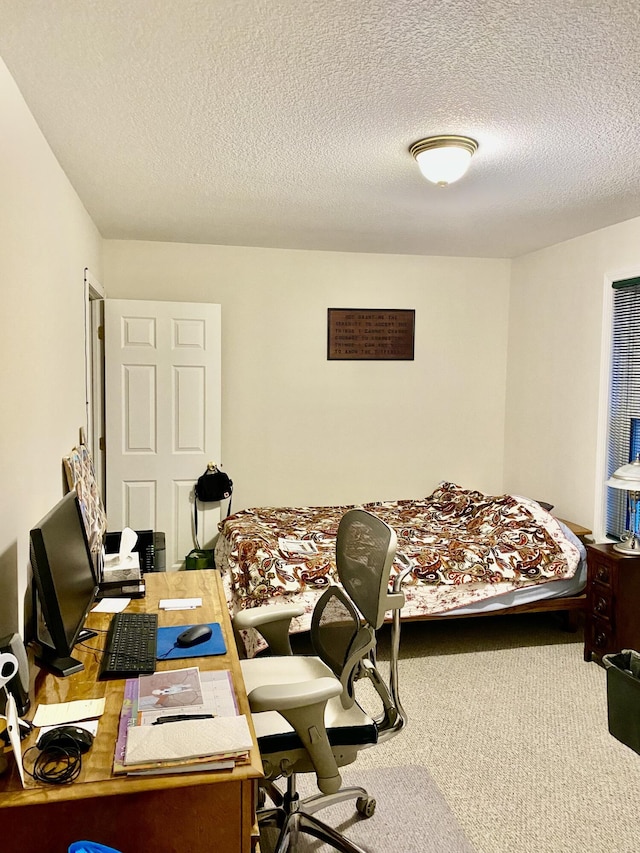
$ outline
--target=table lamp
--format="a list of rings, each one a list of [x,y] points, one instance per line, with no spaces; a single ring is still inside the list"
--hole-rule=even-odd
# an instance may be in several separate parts
[[[638,529],[638,503],[640,499],[640,452],[635,460],[618,468],[606,482],[606,486],[627,491],[628,495],[630,522],[630,529],[625,539],[613,545],[613,549],[620,553],[631,556],[640,556],[640,541]]]

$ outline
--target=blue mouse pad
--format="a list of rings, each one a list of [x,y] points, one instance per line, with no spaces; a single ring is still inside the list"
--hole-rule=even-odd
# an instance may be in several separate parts
[[[192,623],[196,624],[207,624],[212,630],[212,635],[207,641],[190,647],[174,647],[178,636],[192,625],[187,625],[157,628],[157,659],[168,660],[179,658],[197,657],[226,654],[226,647],[221,628],[220,623]]]

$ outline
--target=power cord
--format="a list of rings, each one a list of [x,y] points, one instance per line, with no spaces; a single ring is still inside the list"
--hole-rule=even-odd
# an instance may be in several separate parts
[[[156,656],[158,660],[166,659],[168,655],[170,655],[173,650],[180,647],[178,645],[176,641],[166,652],[165,652],[160,655]]]
[[[71,783],[77,779],[82,769],[81,751],[75,740],[69,736],[64,739],[69,742],[64,745],[51,745],[40,751],[34,761],[33,772],[23,765],[26,773],[35,780],[46,784],[59,785]],[[35,746],[25,750],[24,758],[33,750],[39,748]]]

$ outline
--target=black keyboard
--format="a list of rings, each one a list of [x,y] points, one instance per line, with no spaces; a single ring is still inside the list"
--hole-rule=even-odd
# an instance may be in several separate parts
[[[125,678],[154,673],[156,666],[158,614],[136,613],[117,613],[113,617],[108,631],[100,669],[99,678]]]

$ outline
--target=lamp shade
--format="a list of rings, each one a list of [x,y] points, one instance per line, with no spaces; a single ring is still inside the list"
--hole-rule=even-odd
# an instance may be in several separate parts
[[[635,460],[618,468],[606,482],[606,485],[610,487],[630,491],[640,491],[640,457]]]
[[[478,142],[468,137],[452,135],[430,137],[416,142],[409,148],[410,152],[415,159],[424,177],[431,182],[443,187],[460,179],[467,172],[473,153],[478,149]]]

